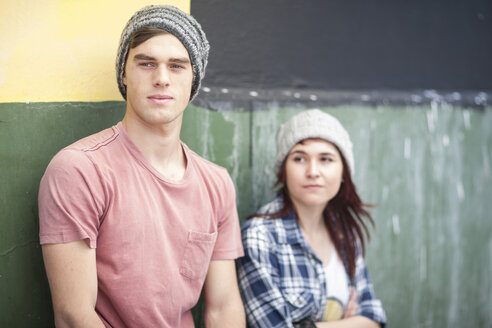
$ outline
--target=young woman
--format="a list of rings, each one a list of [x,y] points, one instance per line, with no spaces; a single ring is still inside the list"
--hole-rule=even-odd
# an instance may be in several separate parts
[[[309,110],[294,116],[280,128],[277,137],[277,153],[275,167],[278,178],[277,185],[281,186],[278,197],[272,202],[264,206],[242,226],[242,238],[245,254],[238,262],[240,287],[246,310],[248,327],[385,327],[386,317],[380,301],[376,299],[363,257],[365,242],[364,234],[369,237],[366,221],[373,223],[372,218],[359,197],[351,178],[354,167],[352,145],[349,135],[337,119],[318,110]]]

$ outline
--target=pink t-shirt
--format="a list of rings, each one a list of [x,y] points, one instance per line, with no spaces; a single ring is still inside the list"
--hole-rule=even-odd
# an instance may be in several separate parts
[[[39,196],[40,238],[41,244],[63,243],[84,239],[91,248],[95,248],[98,278],[98,291],[96,311],[108,327],[194,327],[190,309],[197,303],[205,278],[210,260],[234,259],[243,255],[233,184],[226,170],[200,157],[182,143],[187,162],[187,167],[183,179],[178,182],[168,181],[153,168],[136,146],[129,138],[120,122],[115,126],[83,139],[61,150],[51,161],[41,181]]]

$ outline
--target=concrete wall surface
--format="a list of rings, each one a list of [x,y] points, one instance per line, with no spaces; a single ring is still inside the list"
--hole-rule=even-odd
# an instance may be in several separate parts
[[[492,226],[492,192],[490,164],[492,160],[492,110],[474,110],[434,104],[420,107],[384,107],[336,106],[320,108],[338,117],[350,133],[354,144],[355,160],[354,180],[363,199],[376,205],[372,212],[376,223],[368,249],[367,260],[377,294],[382,300],[392,327],[456,327],[460,326],[489,327],[492,322]],[[53,325],[50,298],[38,241],[37,193],[40,179],[51,157],[61,148],[80,138],[116,123],[122,118],[125,106],[123,102],[101,102],[97,103],[0,103],[0,255],[0,327],[49,327]],[[306,108],[281,107],[266,103],[262,110],[248,111],[242,109],[215,111],[192,105],[185,111],[182,139],[200,155],[227,168],[236,186],[238,209],[242,220],[274,196],[272,165],[275,152],[274,137],[278,126],[294,114]]]

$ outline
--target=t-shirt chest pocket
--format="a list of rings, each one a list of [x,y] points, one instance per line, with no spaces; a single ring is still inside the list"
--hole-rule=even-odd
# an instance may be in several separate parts
[[[217,237],[217,232],[212,233],[198,232],[189,230],[188,237],[179,270],[182,275],[191,279],[203,279],[208,271],[208,268]]]

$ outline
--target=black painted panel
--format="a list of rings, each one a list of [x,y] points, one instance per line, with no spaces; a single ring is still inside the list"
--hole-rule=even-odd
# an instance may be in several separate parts
[[[204,85],[215,86],[242,87],[293,88],[358,90],[365,89],[388,89],[399,90],[422,89],[459,90],[492,90],[492,0],[428,1],[372,1],[272,0],[191,0],[191,11],[206,31],[212,46],[211,55]]]

